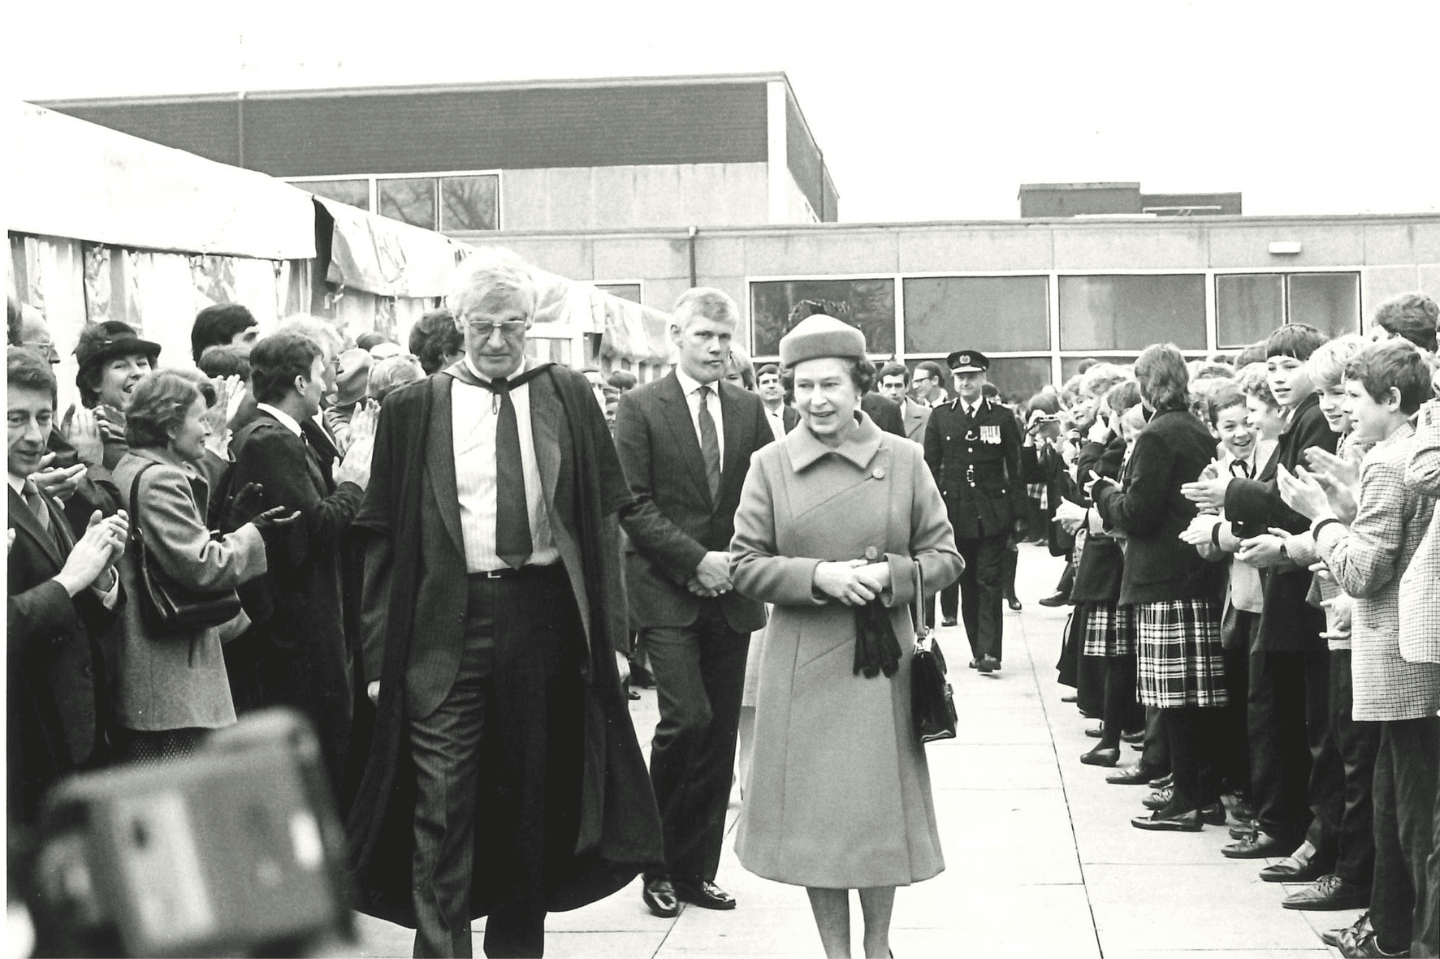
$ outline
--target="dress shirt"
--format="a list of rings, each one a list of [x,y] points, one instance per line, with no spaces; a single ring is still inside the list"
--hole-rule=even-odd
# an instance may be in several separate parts
[[[765,414],[775,440],[783,439],[785,435],[784,418],[783,414],[785,409],[783,403],[772,411],[769,407],[765,407]]]
[[[298,422],[286,412],[268,403],[257,403],[257,409],[267,412],[275,418],[292,433],[303,438],[302,428]]]
[[[93,585],[89,587],[107,610],[112,610],[117,606],[120,581],[117,570],[113,566],[109,568],[114,573],[111,586],[107,591]],[[27,477],[20,477],[12,473],[7,473],[10,487],[24,499],[24,487],[28,479]],[[47,530],[50,536],[55,537],[53,530]],[[130,522],[136,521],[132,516]],[[57,539],[56,546],[60,545]]]
[[[497,555],[495,542],[497,503],[496,437],[499,411],[498,393],[454,379],[452,387],[452,431],[460,520],[467,572],[474,573],[511,568]],[[515,409],[533,550],[526,565],[550,565],[560,559],[551,531],[535,452],[527,383],[509,391]],[[471,374],[484,381],[491,379],[478,371],[467,356],[464,361]]]
[[[979,408],[983,402],[983,398],[972,404],[968,404],[962,399],[959,403],[959,407],[965,412],[968,417],[973,418],[976,414]]]
[[[709,403],[708,408],[716,429],[720,458],[723,465],[725,449],[725,437],[721,404],[719,400],[719,381],[710,384],[701,384],[677,366],[675,372],[688,406],[697,439],[703,447],[699,423],[700,397],[699,389],[704,385],[710,388],[713,401]]]

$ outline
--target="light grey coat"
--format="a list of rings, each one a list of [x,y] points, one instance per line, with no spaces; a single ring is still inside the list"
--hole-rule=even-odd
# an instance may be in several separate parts
[[[1405,660],[1412,663],[1440,663],[1440,510],[1435,510],[1427,531],[1407,569],[1401,577],[1399,591],[1399,652]],[[1433,400],[1420,407],[1417,427],[1404,473],[1404,482],[1408,490],[1433,502],[1440,494],[1440,400]]]
[[[922,568],[927,593],[953,583],[963,568],[943,501],[917,444],[883,432],[863,413],[859,431],[838,449],[827,448],[803,425],[754,454],[736,515],[731,558],[734,587],[750,598],[775,604],[760,659],[754,751],[735,845],[742,865],[764,878],[813,887],[840,888],[904,885],[934,876],[944,868],[924,751],[914,729],[910,693],[913,634],[909,609],[917,562]],[[854,675],[855,610],[813,592],[813,576],[818,563],[862,558],[889,563],[893,587],[881,596],[902,653],[899,671],[890,678]]]
[[[128,598],[123,610],[116,662],[116,720],[123,728],[140,731],[223,727],[237,721],[222,652],[222,638],[236,635],[244,625],[236,622],[191,633],[153,635],[146,629],[141,616],[135,555],[131,546],[120,562],[121,579]],[[131,449],[117,465],[113,477],[122,497],[122,507],[129,511],[131,488],[139,471],[149,463],[159,463],[141,478],[138,516],[129,519],[139,523],[154,562],[177,582],[195,590],[216,591],[233,588],[265,573],[267,565],[264,541],[255,526],[249,523],[219,540],[212,539],[204,521],[209,491],[205,477],[194,467],[161,448]]]

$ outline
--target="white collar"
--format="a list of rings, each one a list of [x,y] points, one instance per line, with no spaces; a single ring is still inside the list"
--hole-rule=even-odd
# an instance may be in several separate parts
[[[265,411],[271,415],[296,436],[303,436],[300,424],[290,415],[277,407],[267,403],[257,403],[257,409]]]
[[[677,365],[674,370],[683,393],[687,398],[697,390],[703,387],[709,387],[718,397],[719,393],[719,381],[707,384],[703,384],[686,373]]]
[[[8,474],[10,487],[18,494],[23,495],[25,485],[28,481],[29,477],[20,477],[12,473]]]
[[[471,374],[484,382],[489,383],[492,378],[480,372],[473,363],[468,354],[464,353],[462,359],[463,362]],[[514,372],[518,373],[523,372],[530,367],[530,358],[527,356],[522,359],[522,363],[519,368]]]

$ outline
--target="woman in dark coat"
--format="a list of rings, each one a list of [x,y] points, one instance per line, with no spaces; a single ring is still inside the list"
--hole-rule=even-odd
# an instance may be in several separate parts
[[[1195,480],[1214,457],[1216,442],[1205,425],[1188,410],[1188,374],[1182,354],[1171,344],[1148,347],[1136,361],[1135,372],[1144,406],[1153,415],[1136,440],[1129,465],[1129,484],[1123,489],[1105,477],[1093,480],[1091,494],[1106,527],[1123,534],[1128,541],[1119,603],[1135,606],[1140,700],[1165,711],[1163,724],[1170,741],[1174,786],[1171,802],[1151,816],[1132,819],[1136,828],[1198,832],[1205,822],[1224,823],[1212,756],[1220,708],[1227,703],[1220,629],[1222,581],[1220,571],[1179,538],[1197,509],[1181,492],[1182,484]]]

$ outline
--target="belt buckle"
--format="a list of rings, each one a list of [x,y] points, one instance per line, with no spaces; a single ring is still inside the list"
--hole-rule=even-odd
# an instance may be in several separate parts
[[[484,571],[479,575],[488,580],[497,580],[502,579],[506,570],[504,569],[496,569],[492,570]]]

